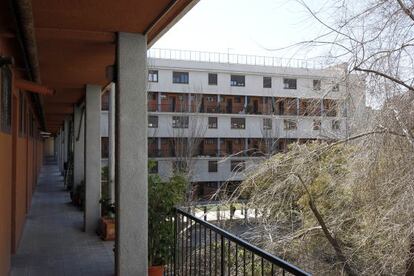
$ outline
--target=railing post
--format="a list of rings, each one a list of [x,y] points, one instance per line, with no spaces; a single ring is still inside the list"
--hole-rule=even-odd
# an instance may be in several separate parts
[[[220,271],[222,276],[226,275],[225,274],[225,268],[224,270],[225,264],[225,255],[223,254],[225,254],[224,250],[225,252],[224,246],[225,248],[224,239],[223,235],[221,235],[221,271]]]
[[[174,246],[173,251],[174,249],[173,256],[173,264],[174,276],[177,275],[177,248],[178,230],[178,222],[177,218],[178,218],[177,210],[174,208],[173,214],[172,218],[174,219],[174,230],[173,228],[174,234]]]

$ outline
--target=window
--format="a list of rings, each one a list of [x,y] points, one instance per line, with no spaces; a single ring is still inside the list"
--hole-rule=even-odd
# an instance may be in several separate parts
[[[291,79],[285,78],[284,80],[283,78],[284,89],[297,89],[297,80],[295,79]]]
[[[340,121],[338,120],[332,120],[332,130],[339,130],[340,128]]]
[[[245,85],[245,76],[241,75],[231,75],[231,86],[235,86],[244,87]]]
[[[101,100],[101,110],[106,111],[110,110],[109,109],[109,94],[111,93],[107,92],[106,92],[102,95]]]
[[[158,161],[152,160],[151,160],[148,173],[153,174],[159,173],[158,172]]]
[[[271,88],[272,86],[272,81],[271,77],[263,77],[263,88]]]
[[[297,129],[297,121],[295,120],[289,119],[285,119],[284,122],[284,129],[287,130],[293,130]]]
[[[158,116],[148,116],[148,127],[151,128],[158,128]]]
[[[206,96],[206,101],[209,102],[215,102],[216,101],[216,97],[214,96]]]
[[[189,117],[187,116],[174,116],[172,117],[173,123],[173,128],[188,128],[189,122]]]
[[[173,72],[173,83],[177,83],[188,84],[189,82],[189,73],[187,72]]]
[[[217,74],[213,73],[209,73],[208,76],[208,84],[211,85],[217,85],[218,79]]]
[[[332,88],[333,93],[334,92],[338,92],[339,90],[339,84],[334,84]]]
[[[217,172],[218,170],[218,163],[215,159],[214,161],[208,161],[208,172]]]
[[[245,129],[245,118],[231,118],[231,129]]]
[[[25,135],[26,131],[26,109],[26,103],[25,99],[24,94],[21,90],[19,93],[19,136],[22,137]]]
[[[313,90],[319,91],[320,89],[321,91],[321,80],[317,79],[319,80],[313,80]]]
[[[158,71],[156,70],[149,70],[148,73],[148,81],[151,82],[158,82]]]
[[[314,120],[313,121],[313,130],[320,130],[321,128],[321,120],[317,119],[316,119]]]
[[[176,172],[185,172],[187,167],[185,161],[176,161],[174,162],[173,163],[173,171]]]
[[[208,128],[213,129],[217,129],[218,125],[218,118],[216,117],[208,117]]]
[[[2,67],[0,73],[0,100],[0,130],[7,133],[11,133],[11,111],[12,105],[11,100],[12,100],[11,73],[10,69],[6,67]]]
[[[101,137],[101,158],[108,158],[109,156],[109,138],[107,137]]]
[[[272,129],[272,122],[271,118],[264,118],[263,121],[263,129],[267,130]]]
[[[245,168],[245,162],[242,160],[231,160],[231,171],[243,171]]]

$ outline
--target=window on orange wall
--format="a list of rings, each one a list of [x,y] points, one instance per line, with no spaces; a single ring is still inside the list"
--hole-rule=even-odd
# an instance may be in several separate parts
[[[11,78],[12,76],[11,71],[8,67],[4,66],[0,70],[0,127],[0,131],[7,133],[11,133],[11,128],[12,96]]]

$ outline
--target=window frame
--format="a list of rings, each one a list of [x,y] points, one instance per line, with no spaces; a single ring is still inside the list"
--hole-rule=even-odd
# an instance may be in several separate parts
[[[262,123],[263,121],[263,130],[271,130],[272,128],[273,122],[271,118],[263,118]],[[270,125],[269,123],[270,121]]]
[[[230,123],[231,125],[231,129],[246,129],[246,118],[238,117],[231,117]],[[235,122],[232,122],[235,120],[241,120],[244,122],[241,124],[239,124]],[[236,127],[237,125],[241,125],[241,127]]]
[[[263,76],[263,88],[272,88],[272,77],[267,76]]]
[[[159,79],[159,71],[157,70],[148,70],[148,82],[158,83]],[[154,77],[155,75],[155,79]]]
[[[231,172],[241,172],[245,170],[246,163],[245,160],[231,160],[230,163],[230,168]],[[240,165],[241,164],[243,165]]]
[[[293,78],[283,78],[283,87],[284,89],[293,90],[297,90],[297,79]],[[291,88],[290,83],[290,81],[294,81],[294,87],[292,86]]]
[[[211,173],[217,173],[218,171],[218,161],[216,160],[209,160],[208,163],[208,172]]]
[[[148,115],[148,128],[158,128],[159,124],[159,117],[156,115]],[[156,118],[156,120],[155,125],[151,124],[150,126],[150,118]]]
[[[217,86],[218,84],[218,74],[216,73],[208,73],[208,85],[210,85]]]
[[[322,80],[320,79],[314,79],[313,82],[313,88],[311,88],[315,91],[320,91],[322,88]]]
[[[173,71],[172,74],[172,80],[173,84],[189,84],[189,72],[179,71]],[[187,76],[183,78],[182,77],[182,76]],[[179,74],[181,76],[176,76]]]
[[[178,128],[187,129],[189,126],[189,116],[177,115],[173,116],[172,117],[172,128]],[[182,120],[184,121],[181,121]]]
[[[218,117],[215,117],[212,116],[208,117],[208,128],[211,129],[217,129],[218,127]],[[211,119],[215,119],[215,127],[214,125],[214,121],[212,124],[210,121]]]
[[[245,87],[246,83],[246,76],[244,75],[231,75],[230,78],[230,86],[235,87]],[[241,79],[238,79],[239,78]]]
[[[283,120],[284,126],[284,130],[297,130],[298,128],[298,121],[294,119],[285,119]]]

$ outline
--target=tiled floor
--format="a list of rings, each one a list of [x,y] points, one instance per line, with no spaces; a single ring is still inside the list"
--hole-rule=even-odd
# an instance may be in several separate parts
[[[17,253],[12,259],[12,276],[59,276],[63,275],[67,276],[82,275],[92,276],[96,275],[103,276],[114,275],[114,267],[113,242],[103,242],[96,235],[87,233],[81,231],[83,223],[83,213],[70,204],[69,194],[63,189],[63,180],[56,165],[50,162],[43,167],[39,182],[33,197],[31,209],[28,215],[22,239]]]

